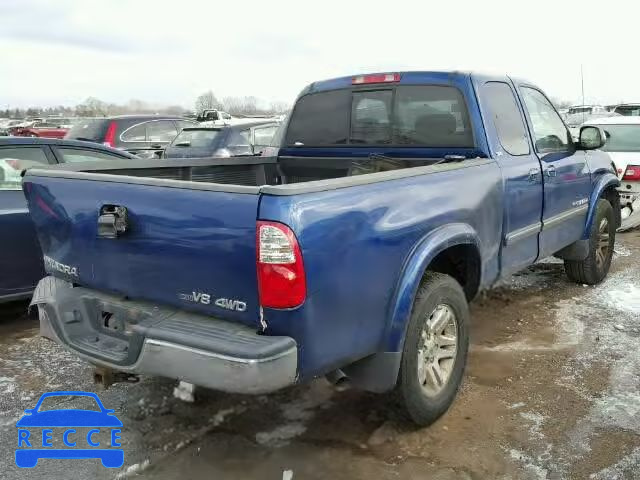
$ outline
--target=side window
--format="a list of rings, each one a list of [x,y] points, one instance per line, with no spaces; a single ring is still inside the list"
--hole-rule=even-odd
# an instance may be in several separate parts
[[[149,142],[170,142],[177,136],[178,132],[173,122],[174,121],[152,121],[147,123],[147,137]]]
[[[247,146],[251,145],[250,136],[250,130],[246,129],[248,130],[243,130],[239,131],[237,130],[232,133],[229,139],[229,146],[233,147],[240,146]]]
[[[254,144],[257,146],[269,146],[274,135],[277,129],[277,126],[269,126],[271,127],[255,128],[254,131]]]
[[[354,92],[352,99],[351,130],[350,142],[358,144],[391,144],[391,104],[393,94],[391,90],[378,91]]]
[[[142,123],[131,127],[123,132],[120,139],[124,142],[146,142],[146,123]]]
[[[83,162],[102,161],[125,160],[125,158],[103,152],[88,150],[65,148],[58,148],[57,151],[60,155],[63,163],[74,163]]]
[[[24,147],[22,148],[0,148],[0,191],[5,190],[21,190],[22,184],[21,171],[26,168],[35,167],[42,164],[50,164],[42,148],[38,147]]]
[[[484,94],[495,125],[500,143],[505,151],[510,154],[515,156],[530,154],[530,149],[524,123],[516,102],[512,89],[508,84],[500,82],[488,82],[483,87]]]
[[[571,144],[569,132],[562,120],[546,97],[540,92],[532,88],[523,87],[522,92],[526,107],[530,117],[535,139],[535,148],[538,153],[544,154],[569,150]]]

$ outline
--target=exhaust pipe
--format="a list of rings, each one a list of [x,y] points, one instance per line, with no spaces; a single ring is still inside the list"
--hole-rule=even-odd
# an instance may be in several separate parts
[[[337,369],[328,373],[325,377],[328,381],[336,386],[341,386],[349,381],[348,376],[341,369]]]

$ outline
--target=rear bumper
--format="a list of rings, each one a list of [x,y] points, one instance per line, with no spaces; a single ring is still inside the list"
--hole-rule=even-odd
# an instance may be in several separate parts
[[[274,391],[296,382],[298,349],[294,340],[288,337],[275,337],[259,335],[251,328],[210,317],[128,300],[79,287],[72,288],[68,283],[53,277],[46,277],[37,285],[31,304],[39,307],[41,334],[57,342],[96,365],[130,373],[161,376],[183,380],[198,385],[227,392],[255,394]],[[109,314],[109,320],[105,322],[105,313]]]

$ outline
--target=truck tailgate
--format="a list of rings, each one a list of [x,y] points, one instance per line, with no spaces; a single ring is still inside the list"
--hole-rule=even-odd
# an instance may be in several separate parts
[[[200,312],[258,327],[260,323],[256,269],[256,248],[255,233],[259,195],[249,187],[230,186],[223,192],[223,186],[210,186],[178,182],[73,172],[68,174],[36,170],[25,173],[23,187],[43,251],[47,271],[53,275],[83,286],[128,297]],[[125,225],[125,230],[116,234],[119,225]]]

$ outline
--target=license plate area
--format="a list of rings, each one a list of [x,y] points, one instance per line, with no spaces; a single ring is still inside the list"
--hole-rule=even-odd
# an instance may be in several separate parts
[[[82,297],[71,307],[64,307],[62,317],[62,329],[71,346],[82,353],[113,363],[121,365],[129,365],[134,363],[140,352],[144,339],[141,335],[135,332],[131,327],[148,316],[131,310],[124,305],[95,298]]]

